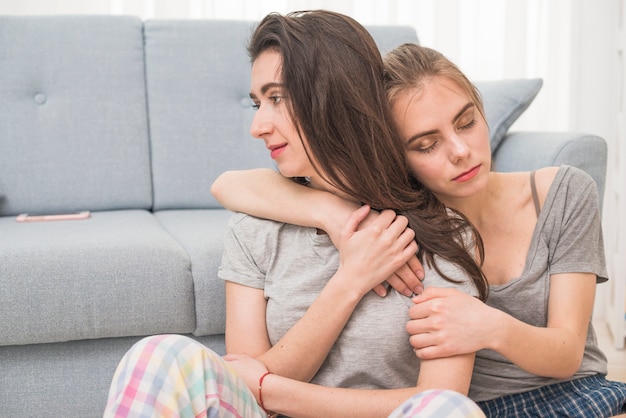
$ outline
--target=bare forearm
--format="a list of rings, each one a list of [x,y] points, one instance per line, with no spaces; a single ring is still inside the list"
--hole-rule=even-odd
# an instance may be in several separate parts
[[[353,416],[378,418],[387,416],[397,407],[421,389],[415,387],[399,389],[381,390],[365,390],[338,388],[332,388],[289,380],[271,374],[264,381],[262,390],[264,405],[267,409],[295,418],[323,417],[328,418]]]
[[[302,381],[308,382],[316,374],[364,293],[343,287],[337,280],[332,279],[311,305],[301,319],[269,350],[256,358],[264,363],[269,370],[279,375]]]
[[[580,338],[574,335],[570,330],[563,328],[536,327],[520,321],[501,311],[497,311],[501,319],[494,319],[494,323],[502,325],[495,327],[492,342],[487,348],[497,351],[519,367],[533,374],[560,379],[569,378],[579,369],[584,351],[584,344],[580,344]]]
[[[470,354],[443,359],[432,360],[424,362],[420,368],[416,387],[380,390],[333,388],[299,382],[295,382],[276,376],[269,375],[270,379],[262,388],[265,408],[293,417],[344,417],[348,416],[371,417],[382,417],[387,416],[396,408],[412,396],[429,389],[448,389],[467,395],[472,373],[474,354]]]
[[[254,216],[292,224],[319,228],[333,232],[338,231],[350,212],[356,205],[345,202],[340,198],[329,193],[300,185],[270,169],[253,169],[224,172],[216,179],[211,188],[212,194],[224,207],[232,211],[247,213]]]

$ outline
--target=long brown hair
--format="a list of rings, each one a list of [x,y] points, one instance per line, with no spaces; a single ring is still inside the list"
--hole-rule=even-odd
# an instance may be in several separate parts
[[[456,281],[439,271],[433,258],[435,254],[460,266],[472,277],[481,298],[486,299],[488,286],[479,266],[471,255],[464,238],[470,226],[465,218],[447,216],[446,209],[432,193],[419,185],[410,173],[400,138],[394,127],[383,83],[383,61],[375,42],[366,29],[352,18],[335,12],[317,10],[290,13],[284,16],[276,13],[269,14],[257,26],[248,45],[248,52],[252,61],[269,48],[278,51],[282,59],[281,73],[283,88],[287,93],[287,105],[301,137],[306,137],[305,149],[319,165],[313,164],[318,174],[335,187],[359,201],[379,209],[393,209],[407,216],[414,231],[419,248],[418,256],[432,265],[446,279]]]

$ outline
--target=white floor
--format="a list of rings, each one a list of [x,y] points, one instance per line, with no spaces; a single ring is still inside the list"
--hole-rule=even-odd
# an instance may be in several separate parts
[[[600,347],[604,352],[608,359],[608,372],[607,379],[626,382],[626,350],[618,350],[614,348],[612,337],[608,326],[604,320],[594,320],[594,327],[596,331]]]

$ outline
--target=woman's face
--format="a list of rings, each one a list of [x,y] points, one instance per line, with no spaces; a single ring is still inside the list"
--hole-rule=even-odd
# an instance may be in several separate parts
[[[454,202],[461,198],[470,197],[485,188],[491,166],[491,155],[488,128],[484,119],[468,95],[458,84],[446,77],[437,76],[427,80],[421,90],[409,89],[399,94],[393,105],[393,116],[403,140],[408,162],[414,175],[446,205],[455,207]]]
[[[254,60],[252,67],[250,96],[257,110],[253,119],[250,132],[256,138],[263,139],[271,157],[276,163],[281,174],[287,177],[306,177],[315,175],[313,166],[306,153],[290,114],[286,102],[289,98],[282,85],[281,70],[282,59],[280,54],[273,50],[265,50]]]

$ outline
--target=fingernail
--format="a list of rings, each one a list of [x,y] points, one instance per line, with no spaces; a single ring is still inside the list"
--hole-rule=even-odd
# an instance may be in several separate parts
[[[416,286],[414,290],[414,294],[417,295],[419,295],[423,290],[423,288],[419,286]]]
[[[376,289],[377,294],[381,297],[385,297],[387,293],[386,289],[382,288],[384,289]]]
[[[424,271],[421,270],[417,272],[417,277],[421,280],[423,280],[425,275],[424,276]]]
[[[411,297],[413,294],[410,289],[406,289],[403,291],[403,295],[409,297]]]

